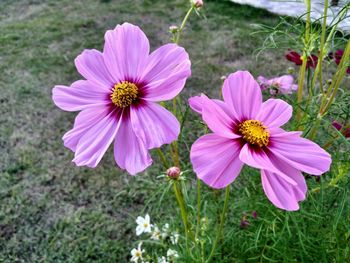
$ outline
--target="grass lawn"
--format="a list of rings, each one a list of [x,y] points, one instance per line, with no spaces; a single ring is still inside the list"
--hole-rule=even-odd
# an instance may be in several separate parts
[[[93,48],[102,50],[104,32],[125,21],[139,25],[149,37],[152,49],[170,41],[169,26],[180,22],[188,6],[186,0],[165,1],[161,0],[75,0],[1,0],[0,5],[0,232],[0,262],[128,262],[130,250],[138,244],[135,234],[135,218],[147,212],[153,219],[162,224],[168,222],[173,229],[180,228],[179,221],[172,217],[177,208],[171,191],[167,194],[166,182],[158,177],[160,169],[156,155],[153,167],[137,177],[132,177],[115,168],[111,148],[96,169],[77,167],[72,163],[73,153],[64,147],[61,138],[73,125],[75,114],[61,111],[51,101],[51,90],[55,84],[67,85],[80,78],[74,66],[74,58],[85,49]],[[340,140],[332,159],[340,161],[318,182],[312,177],[308,178],[309,194],[300,211],[295,213],[289,213],[276,209],[264,196],[257,170],[246,169],[232,188],[231,202],[225,231],[225,243],[220,243],[220,254],[215,262],[350,262],[350,237],[349,178],[347,174],[337,187],[329,187],[328,183],[336,174],[348,172],[348,147]],[[190,96],[204,91],[211,96],[218,97],[222,81],[219,77],[240,69],[249,70],[255,76],[262,74],[269,76],[285,73],[290,64],[283,58],[284,50],[264,52],[257,60],[253,52],[262,44],[263,36],[251,36],[257,24],[275,25],[279,18],[264,11],[231,3],[223,0],[206,1],[202,12],[206,18],[192,16],[184,33],[181,44],[189,51],[192,63],[192,74],[182,94],[183,102]],[[185,125],[186,139],[180,139],[180,149],[184,160],[188,156],[187,150],[203,129],[198,116],[190,113],[188,118],[195,121],[195,126]],[[223,192],[206,190],[207,195],[212,195],[212,201],[204,206],[205,214],[217,213],[216,208],[220,208]],[[258,218],[250,221],[249,228],[240,229],[240,221],[243,215],[248,215],[257,210]],[[321,144],[327,141],[330,135],[326,131],[323,137],[316,140]],[[214,233],[215,222],[209,222],[208,233]],[[183,169],[190,168],[189,163],[183,163]],[[188,174],[189,180],[196,178],[193,174]],[[189,258],[179,262],[192,262]]]

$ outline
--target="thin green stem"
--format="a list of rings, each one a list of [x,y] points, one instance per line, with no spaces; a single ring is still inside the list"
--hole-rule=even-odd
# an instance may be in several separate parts
[[[200,212],[201,208],[201,182],[198,178],[197,181],[197,222],[195,236],[195,241],[196,241],[198,236],[200,225],[200,220],[201,216]]]
[[[310,38],[311,18],[311,0],[306,0],[307,9],[306,28],[305,32],[304,41],[304,45],[305,45],[302,56],[303,60],[299,73],[299,78],[297,96],[297,102],[299,106],[297,113],[296,120],[297,118],[297,123],[300,124],[300,122],[302,115],[302,111],[301,113],[302,108],[301,106],[303,95],[303,90],[305,78],[305,74],[307,65],[308,56],[307,51],[307,47],[309,44]]]
[[[175,41],[173,41],[177,44],[179,44],[180,38],[183,30],[190,15],[194,9],[195,8],[194,5],[191,5],[191,7],[187,12],[183,20],[175,38]],[[178,145],[177,141],[174,141],[171,145],[171,152],[173,161],[175,166],[180,166],[180,161],[179,154]],[[173,100],[173,105],[172,110],[174,115],[177,117],[177,98],[176,96]]]
[[[179,153],[178,150],[178,143],[179,142],[175,141],[171,144],[171,150],[173,162],[175,166],[180,167]]]
[[[180,209],[181,216],[183,223],[185,231],[186,241],[186,243],[187,245],[189,232],[188,218],[187,214],[184,200],[183,195],[181,191],[181,189],[179,185],[179,181],[174,180],[173,183],[173,187],[176,198]]]
[[[216,248],[218,243],[221,238],[223,228],[226,216],[227,209],[228,205],[230,190],[230,185],[226,187],[225,195],[224,206],[221,215],[220,219],[220,223],[218,227],[217,233],[211,252],[206,262],[207,263],[208,263],[211,261],[215,254]]]
[[[299,107],[297,109],[297,113],[296,120],[297,118],[297,123],[300,124],[300,120],[302,115],[302,109],[301,105],[303,96],[303,88],[305,79],[305,75],[307,62],[307,55],[305,51],[304,50],[303,56],[303,60],[302,65],[299,72],[299,77],[297,95],[297,102]]]
[[[157,149],[157,153],[162,163],[164,168],[167,169],[169,168],[169,165],[164,154],[161,149],[162,148],[157,148],[156,151]]]
[[[323,115],[325,114],[331,105],[343,80],[345,76],[348,66],[350,54],[350,39],[349,39],[345,50],[339,65],[338,68],[337,72],[334,74],[337,76],[336,81],[333,86],[335,87],[331,90],[333,90],[329,99],[327,99],[327,102],[323,109],[321,109],[320,114]]]
[[[195,6],[193,5],[191,5],[191,7],[187,12],[185,16],[177,33],[177,35],[175,41],[176,44],[179,44],[181,34],[191,13],[194,10]]]
[[[320,88],[321,90],[323,86],[322,81],[322,62],[324,57],[326,53],[325,43],[326,37],[327,26],[328,6],[329,3],[328,0],[325,0],[324,7],[323,19],[321,36],[320,45],[319,57],[316,68],[314,72],[313,79],[312,78],[311,88],[314,89],[318,75],[319,73],[320,75]]]

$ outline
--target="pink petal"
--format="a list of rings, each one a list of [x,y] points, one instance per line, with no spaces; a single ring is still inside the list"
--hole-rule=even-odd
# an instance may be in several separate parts
[[[284,132],[286,133],[280,133],[275,136],[272,132],[270,139],[269,150],[279,158],[283,160],[295,168],[304,172],[315,175],[320,175],[326,172],[330,169],[331,157],[329,153],[324,150],[315,143],[311,141],[301,137],[296,133]]]
[[[235,121],[219,106],[215,102],[204,95],[202,95],[202,117],[204,121],[212,131],[218,135],[228,138],[237,138],[242,137],[234,133]]]
[[[95,83],[97,87],[98,86],[109,91],[110,91],[113,86],[116,82],[110,74],[105,64],[102,53],[96,50],[84,50],[75,60],[75,64],[78,71],[82,76],[91,82]]]
[[[240,153],[239,155],[239,159],[246,164],[252,167],[259,169],[267,170],[274,173],[278,174],[280,176],[289,183],[293,185],[297,185],[297,183],[290,177],[286,174],[284,170],[279,169],[272,161],[270,157],[265,151],[266,149],[261,148],[253,147],[246,143],[242,148]]]
[[[202,114],[202,96],[196,96],[189,98],[188,102],[191,109],[196,112],[200,114]]]
[[[91,128],[95,125],[101,120],[109,114],[110,110],[108,107],[99,107],[97,108],[89,108],[82,111],[78,114],[75,120],[74,128],[66,133],[63,137],[64,145],[73,151],[75,151],[79,141],[85,134]]]
[[[95,84],[85,80],[80,80],[73,83],[70,87],[59,85],[54,87],[52,91],[52,98],[55,104],[60,108],[67,111],[77,111],[93,107],[105,106],[111,103],[111,101],[109,97],[109,93],[105,91],[99,87]]]
[[[159,48],[153,52],[151,54],[148,58],[146,66],[140,81],[147,84],[143,88],[145,94],[143,98],[150,101],[162,101],[171,99],[178,95],[184,87],[186,80],[191,74],[191,63],[188,55],[185,49],[175,44],[168,44]]]
[[[238,71],[230,75],[225,81],[222,90],[225,103],[234,109],[234,111],[236,114],[237,118],[241,121],[252,119],[254,119],[258,113],[262,104],[262,97],[261,90],[258,84],[250,73],[246,71]]]
[[[148,102],[144,101],[139,105],[132,105],[131,108],[130,115],[132,127],[136,135],[144,142],[147,149],[156,148],[160,147],[164,144],[169,144],[178,138],[180,130],[180,125],[178,121],[173,114],[161,106],[153,102]]]
[[[260,111],[257,117],[257,119],[263,122],[263,124],[269,128],[279,127],[283,125],[288,122],[288,121],[292,116],[293,109],[292,108],[289,104],[279,99],[270,99],[261,104],[262,105]]]
[[[206,97],[205,96],[203,93],[201,96],[196,96],[189,98],[189,100],[188,101],[191,108],[191,109],[200,114],[202,114],[202,107],[206,100],[204,99],[204,101],[202,96]],[[216,103],[231,119],[235,120],[235,123],[238,123],[238,119],[237,121],[236,119],[233,112],[232,111],[226,103],[220,100],[214,99],[211,100]]]
[[[130,116],[128,112],[127,112],[122,115],[121,121],[121,125],[115,139],[114,148],[114,156],[116,162],[120,168],[125,169],[132,175],[134,175],[144,170],[152,164],[152,160],[142,140],[137,137],[134,132],[132,126]]]
[[[129,23],[125,23],[122,25],[117,25],[114,30],[108,30],[105,35],[105,43],[103,53],[105,63],[111,75],[120,82],[126,80],[136,82],[138,82],[140,76],[143,71],[150,49],[148,40],[146,36],[140,28]]]
[[[198,177],[208,185],[214,188],[223,188],[233,182],[239,174],[243,165],[243,164],[238,157],[241,145],[238,141],[221,137],[215,134],[208,134],[199,138],[192,146],[190,156],[194,171],[195,171]]]
[[[289,174],[297,183],[297,185],[293,185],[284,180],[283,178],[276,174],[265,170],[261,170],[261,175],[262,185],[265,193],[268,198],[276,207],[289,211],[295,211],[299,209],[299,205],[298,202],[304,200],[306,195],[307,187],[305,180],[301,173],[297,170],[293,168],[289,169]]]
[[[76,148],[75,157],[72,161],[76,163],[76,165],[81,166],[85,165],[92,168],[96,167],[100,161],[110,145],[114,139],[120,126],[120,112],[116,109],[115,109],[89,129],[81,138]]]
[[[280,87],[280,90],[282,94],[290,94],[297,89],[297,85],[293,84],[294,80],[293,76],[291,75],[285,75],[278,78],[276,78],[276,82],[279,83]]]

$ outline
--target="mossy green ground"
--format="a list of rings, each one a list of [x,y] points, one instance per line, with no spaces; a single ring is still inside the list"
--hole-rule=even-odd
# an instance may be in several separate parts
[[[69,84],[80,78],[74,67],[74,58],[85,48],[102,49],[104,32],[125,21],[140,25],[149,38],[153,49],[171,40],[167,32],[169,25],[179,23],[188,5],[186,0],[167,1],[159,0],[112,1],[84,0],[23,0],[19,1],[1,0],[0,5],[0,235],[0,262],[128,262],[131,248],[136,247],[135,217],[148,212],[158,224],[170,223],[173,229],[180,228],[180,222],[176,216],[178,212],[172,192],[166,192],[166,180],[157,178],[162,170],[156,156],[153,167],[143,174],[133,178],[115,167],[112,151],[108,152],[96,170],[76,167],[70,162],[74,155],[62,145],[61,136],[72,127],[75,114],[61,111],[52,104],[51,89],[56,84]],[[224,232],[224,241],[220,245],[216,262],[350,262],[350,231],[348,157],[349,147],[340,139],[335,139],[336,144],[331,150],[334,162],[331,171],[318,182],[312,177],[307,178],[310,192],[300,211],[292,213],[279,210],[269,203],[262,191],[258,172],[247,168],[232,187],[227,223]],[[228,1],[208,1],[202,11],[206,18],[192,16],[184,33],[182,44],[190,54],[192,65],[192,74],[181,97],[184,104],[188,97],[204,91],[212,96],[218,97],[222,81],[219,77],[240,69],[250,70],[255,76],[262,74],[268,76],[285,73],[289,64],[283,58],[283,51],[264,52],[257,61],[253,53],[262,43],[263,38],[250,35],[260,23],[274,25],[278,18],[261,10],[233,4]],[[186,160],[191,143],[201,134],[202,128],[198,116],[190,113],[180,143],[181,157]],[[202,213],[209,216],[220,211],[223,191],[213,191],[203,186],[208,201],[204,203]],[[323,145],[331,137],[329,127],[322,130],[317,142]],[[247,213],[250,223],[247,229],[240,229],[240,220]],[[189,189],[189,202],[195,206],[195,182]],[[210,221],[207,233],[210,237],[214,235],[216,222]],[[329,186],[329,182],[340,175],[344,175],[335,186]],[[249,216],[252,210],[258,211],[258,218],[254,219]],[[182,257],[179,262],[191,262],[194,260]],[[194,182],[195,175],[188,173],[188,179]],[[183,169],[190,168],[190,163],[182,163]],[[207,255],[210,248],[209,239],[206,239]]]

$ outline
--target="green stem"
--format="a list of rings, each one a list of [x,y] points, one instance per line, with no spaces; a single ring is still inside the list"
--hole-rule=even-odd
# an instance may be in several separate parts
[[[183,223],[185,231],[186,240],[186,244],[187,244],[188,236],[189,233],[188,218],[185,206],[184,198],[183,197],[180,186],[178,181],[173,181],[173,187],[176,198],[180,209],[181,216]]]
[[[194,9],[195,7],[193,4],[190,9],[187,12],[185,16],[177,33],[177,35],[175,41],[176,44],[179,44],[181,34],[191,13]]]
[[[221,215],[220,219],[220,223],[216,235],[217,233],[215,240],[210,254],[206,262],[207,263],[209,263],[212,259],[215,253],[217,245],[221,237],[224,224],[227,210],[229,198],[230,189],[230,185],[226,187],[225,195],[224,206]]]
[[[162,162],[163,165],[165,169],[168,169],[169,167],[169,165],[164,154],[161,149],[162,148],[158,148],[156,149],[159,157]]]
[[[321,109],[320,114],[323,115],[325,114],[331,105],[340,86],[346,74],[346,73],[350,59],[349,60],[350,54],[350,39],[349,39],[345,50],[339,65],[336,74],[335,72],[336,78],[336,80],[332,88],[332,92],[331,95],[323,109]]]
[[[313,78],[312,80],[311,87],[312,89],[315,87],[318,74],[320,74],[320,88],[321,90],[323,86],[322,81],[322,62],[324,57],[326,53],[325,43],[327,26],[328,6],[328,0],[325,0],[324,7],[323,19],[321,37],[320,48],[320,52],[319,57],[316,68],[314,72]]]
[[[196,241],[198,236],[200,225],[200,217],[201,201],[201,182],[198,178],[197,181],[197,222],[195,236],[195,241]]]
[[[190,15],[194,9],[195,8],[194,5],[191,5],[191,7],[187,12],[184,18],[178,31],[174,42],[176,43],[174,44],[179,44],[180,39],[181,35],[182,32]],[[171,145],[171,149],[172,157],[174,164],[174,165],[179,167],[180,163],[180,161],[177,141],[174,141]],[[172,110],[174,115],[177,117],[177,98],[176,96],[173,100],[173,105]]]
[[[297,110],[297,114],[296,119],[297,119],[297,123],[300,124],[300,120],[302,116],[302,111],[301,113],[302,108],[301,106],[303,95],[303,88],[305,79],[305,75],[308,57],[307,51],[307,47],[309,44],[310,35],[311,19],[311,0],[306,0],[307,9],[306,28],[305,32],[304,43],[304,48],[302,57],[303,59],[302,65],[299,72],[299,78],[297,96],[297,102],[299,106]]]

